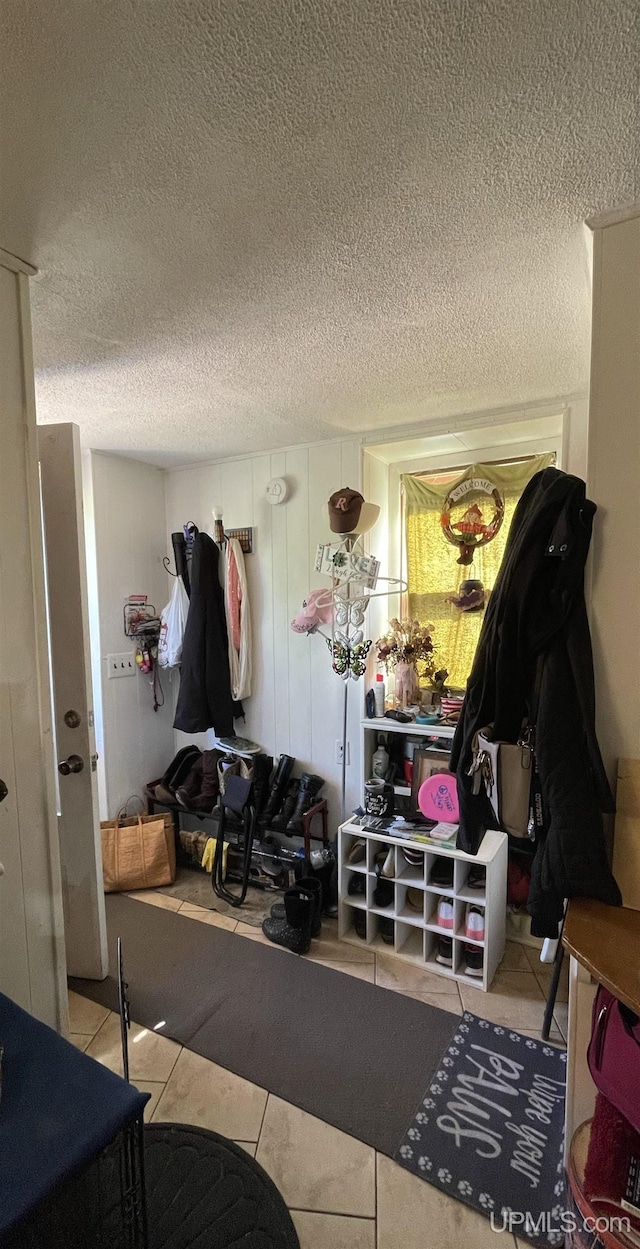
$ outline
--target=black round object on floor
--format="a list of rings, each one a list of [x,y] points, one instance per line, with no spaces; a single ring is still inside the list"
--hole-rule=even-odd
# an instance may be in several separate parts
[[[159,1123],[144,1126],[144,1149],[149,1237],[149,1249],[232,1249],[299,1249],[299,1241],[288,1210],[278,1190],[260,1165],[235,1143],[213,1132],[195,1126]]]

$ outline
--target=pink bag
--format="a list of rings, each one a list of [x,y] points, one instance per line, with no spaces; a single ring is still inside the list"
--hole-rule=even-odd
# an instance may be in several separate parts
[[[616,999],[604,986],[599,986],[594,1003],[592,1022],[592,1033],[587,1054],[588,1066],[597,1088],[632,1125],[636,1130],[640,1132],[640,1020],[630,1009]]]

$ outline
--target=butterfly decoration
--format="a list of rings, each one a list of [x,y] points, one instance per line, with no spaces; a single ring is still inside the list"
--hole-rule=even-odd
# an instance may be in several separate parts
[[[343,631],[337,630],[333,639],[326,638],[327,644],[332,656],[332,668],[345,682],[350,677],[356,681],[365,673],[367,655],[373,643],[370,639],[364,640],[362,630],[358,630],[350,639]]]
[[[334,613],[336,625],[341,629],[348,625],[358,628],[364,623],[365,612],[368,605],[368,599],[362,598],[347,600],[336,594],[334,601]]]

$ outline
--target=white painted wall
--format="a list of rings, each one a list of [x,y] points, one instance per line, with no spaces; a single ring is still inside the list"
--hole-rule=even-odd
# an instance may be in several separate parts
[[[610,778],[614,784],[618,758],[640,758],[640,671],[638,663],[638,622],[640,618],[640,587],[637,510],[640,493],[640,215],[594,230],[594,278],[588,478],[590,495],[598,504],[592,551],[591,617],[594,646],[598,734]],[[640,907],[640,896],[629,897],[625,891],[626,846],[616,838],[613,866],[626,904]]]
[[[168,578],[162,563],[166,548],[165,473],[161,470],[127,458],[91,452],[85,472],[85,508],[88,532],[89,594],[92,605],[90,620],[92,643],[101,818],[111,818],[130,795],[141,793],[145,783],[161,775],[174,754],[173,713],[176,677],[161,673],[166,703],[154,714],[149,678],[138,673],[131,677],[109,680],[106,676],[106,654],[134,651],[134,643],[124,636],[122,611],[125,600],[132,593],[146,593],[159,612],[169,598]],[[98,664],[101,670],[101,716],[99,690],[95,688]]]
[[[343,683],[332,671],[327,645],[321,638],[300,636],[291,631],[290,623],[309,591],[327,583],[312,571],[317,544],[330,538],[325,504],[331,493],[342,486],[361,487],[361,452],[358,440],[347,440],[230,460],[220,463],[168,471],[167,476],[167,547],[170,551],[169,534],[190,520],[212,533],[212,507],[221,505],[226,527],[254,526],[254,554],[245,557],[251,601],[254,644],[252,697],[246,703],[246,724],[236,726],[275,756],[283,752],[297,756],[297,771],[310,768],[326,778],[333,833],[339,818],[340,769],[335,762],[335,742],[342,734]],[[359,800],[358,726],[363,710],[363,683],[349,682],[349,736],[352,762],[347,772],[347,811]],[[264,497],[268,480],[276,475],[286,477],[291,493],[286,503],[272,508]],[[187,740],[183,734],[176,734],[179,745]],[[375,551],[375,529],[371,536],[371,549]]]

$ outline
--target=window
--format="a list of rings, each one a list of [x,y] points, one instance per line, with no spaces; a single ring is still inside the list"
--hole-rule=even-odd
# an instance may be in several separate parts
[[[471,669],[484,616],[484,610],[461,610],[451,602],[451,597],[460,597],[461,584],[467,580],[481,581],[486,595],[493,589],[504,551],[512,518],[518,501],[527,483],[535,473],[555,461],[555,453],[472,465],[464,469],[402,475],[404,505],[404,533],[408,591],[407,611],[410,618],[433,625],[433,638],[438,666],[449,670],[448,684],[457,689],[464,689]],[[458,483],[477,478],[487,479],[498,488],[504,501],[504,516],[500,529],[493,539],[474,551],[471,564],[465,566],[457,562],[461,550],[445,538],[441,522],[444,503],[451,489]],[[470,492],[464,504],[479,503],[486,523],[494,509],[490,497]]]

